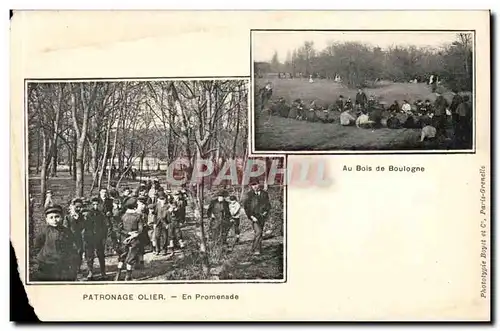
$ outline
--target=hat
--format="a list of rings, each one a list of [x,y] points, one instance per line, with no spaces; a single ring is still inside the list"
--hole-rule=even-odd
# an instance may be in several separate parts
[[[224,190],[222,190],[218,192],[217,196],[223,196],[223,197],[227,196],[227,192]]]
[[[138,196],[137,201],[142,203],[145,204],[147,203],[147,198],[142,196],[140,197],[139,198]]]
[[[164,193],[170,194],[171,192],[172,191],[168,189],[164,191],[166,192]]]
[[[120,199],[116,198],[112,201],[115,203],[119,203],[122,201]]]
[[[155,204],[149,204],[148,207],[148,209],[154,209],[155,208]]]
[[[158,199],[165,199],[166,197],[165,192],[161,191],[160,191],[156,194],[158,195]]]
[[[92,198],[91,201],[92,203],[96,202],[99,203],[100,201],[100,199],[96,197]]]
[[[80,203],[78,204],[83,204],[83,202],[81,198],[74,198],[71,202],[71,204],[76,205],[74,204]]]
[[[250,186],[259,185],[259,181],[255,179],[252,179],[249,184]]]
[[[129,190],[130,191],[131,190],[130,187],[126,186],[128,187],[124,187],[123,191]]]
[[[130,197],[124,201],[124,207],[128,209],[135,209],[137,206],[137,199],[133,197]]]
[[[47,215],[53,213],[62,214],[62,207],[58,205],[54,205],[47,207],[45,210],[45,214]]]

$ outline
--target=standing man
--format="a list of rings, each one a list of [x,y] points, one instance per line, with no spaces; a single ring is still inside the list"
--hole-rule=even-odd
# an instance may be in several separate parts
[[[465,95],[461,103],[457,108],[457,113],[458,117],[457,122],[456,137],[459,143],[465,145],[462,147],[469,147],[467,148],[473,147],[470,145],[472,138],[472,107],[469,101],[469,96]]]
[[[210,222],[209,227],[211,230],[212,237],[211,240],[214,246],[220,239],[222,245],[226,245],[224,233],[228,234],[225,229],[229,227],[230,223],[231,216],[228,203],[225,199],[227,193],[224,191],[219,191],[216,199],[212,200],[207,211],[207,214],[209,217]]]
[[[364,111],[367,104],[367,97],[365,93],[362,89],[363,88],[359,88],[357,94],[356,93],[355,104],[357,105]]]
[[[447,119],[446,109],[449,107],[448,102],[441,94],[436,92],[437,97],[434,103],[434,115],[433,119],[435,124],[434,126],[437,131],[436,135],[439,136],[447,137],[446,129]]]
[[[457,131],[459,131],[458,125],[459,119],[459,115],[457,111],[458,107],[462,102],[462,97],[459,95],[457,90],[453,88],[452,94],[453,92],[453,96],[452,101],[449,108],[452,115],[452,120],[454,131],[454,135],[456,135]]]
[[[343,95],[340,95],[336,101],[336,105],[337,109],[339,112],[343,112],[344,110],[344,99]]]
[[[244,209],[247,216],[252,222],[255,235],[254,241],[252,247],[252,251],[254,255],[261,255],[263,230],[265,222],[268,218],[271,207],[269,197],[267,192],[262,190],[258,182],[254,180],[250,183],[251,189],[247,194],[244,204]]]

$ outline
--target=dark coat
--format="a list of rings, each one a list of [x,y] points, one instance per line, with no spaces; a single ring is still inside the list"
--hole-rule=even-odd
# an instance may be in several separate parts
[[[39,264],[48,264],[60,267],[70,266],[74,264],[78,257],[78,248],[75,241],[74,236],[70,229],[69,229],[61,225],[56,227],[48,226],[36,237],[34,247],[38,252],[36,260]]]
[[[437,116],[442,116],[446,115],[446,108],[448,107],[448,103],[446,99],[443,96],[439,95],[441,96],[437,97],[434,103],[435,112],[433,113]]]
[[[243,204],[245,212],[248,218],[255,217],[259,220],[265,219],[268,215],[271,208],[271,205],[268,194],[266,191],[261,190],[259,195],[252,190],[250,190],[247,194]]]
[[[231,217],[228,202],[226,201],[225,200],[221,202],[216,199],[212,200],[209,206],[207,211],[207,215],[210,217],[213,215],[216,221],[220,221],[222,222],[230,220]]]
[[[358,104],[362,106],[365,106],[367,102],[367,97],[365,93],[363,92],[359,93],[359,91],[356,95],[355,100],[356,104]]]
[[[100,197],[99,200],[99,205],[98,209],[106,216],[112,216],[113,206],[113,200],[109,198],[107,198],[103,200]]]
[[[85,242],[90,242],[93,240],[98,241],[107,238],[108,233],[112,232],[112,225],[109,218],[104,215],[100,210],[91,210],[86,213],[84,225],[84,233],[83,237]]]

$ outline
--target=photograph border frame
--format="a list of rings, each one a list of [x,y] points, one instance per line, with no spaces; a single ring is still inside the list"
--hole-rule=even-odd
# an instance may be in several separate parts
[[[477,109],[476,86],[477,75],[476,74],[477,58],[476,54],[477,34],[477,29],[378,29],[250,29],[250,66],[251,84],[250,88],[252,100],[251,105],[251,113],[249,123],[249,136],[251,140],[251,154],[262,155],[272,154],[301,155],[307,155],[311,156],[320,155],[426,155],[461,154],[476,154],[477,148],[477,133],[476,129],[477,123]],[[363,150],[324,150],[301,151],[271,150],[256,150],[255,143],[255,128],[254,124],[255,118],[255,109],[254,105],[255,89],[255,81],[253,51],[254,45],[253,32],[263,32],[267,31],[274,32],[336,32],[430,32],[466,32],[473,33],[473,61],[472,104],[473,120],[472,149],[462,150],[452,150],[448,149],[436,150]]]
[[[179,280],[157,281],[139,281],[135,280],[131,281],[76,281],[72,282],[58,281],[49,282],[41,281],[33,281],[29,280],[29,222],[29,169],[28,154],[29,156],[28,137],[28,116],[27,87],[29,83],[50,82],[121,81],[139,81],[204,80],[245,80],[249,83],[248,94],[248,107],[247,114],[250,115],[253,99],[250,95],[252,82],[251,77],[247,76],[179,76],[175,77],[110,77],[106,78],[102,77],[96,78],[23,78],[24,89],[23,94],[23,133],[22,138],[23,156],[22,160],[24,173],[22,177],[24,193],[24,236],[25,259],[24,286],[69,286],[110,285],[120,286],[123,285],[164,285],[187,284],[211,284],[215,285],[226,284],[284,284],[288,282],[288,212],[287,208],[288,204],[288,186],[285,177],[281,186],[283,191],[283,279],[272,279],[254,280],[250,279],[234,280]],[[265,155],[252,154],[249,148],[247,152],[249,158],[267,157],[283,158],[283,168],[286,169],[288,162],[288,156],[283,154]],[[251,137],[247,134],[248,143],[251,147]],[[250,129],[250,117],[247,122]]]

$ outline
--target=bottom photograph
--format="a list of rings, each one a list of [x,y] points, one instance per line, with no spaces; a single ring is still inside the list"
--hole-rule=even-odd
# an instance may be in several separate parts
[[[51,282],[152,282],[205,281],[276,282],[285,280],[285,189],[283,175],[272,175],[285,167],[285,157],[249,158],[247,144],[248,82],[239,80],[213,81],[98,82],[82,83],[28,83],[29,143],[28,283]],[[67,128],[69,140],[82,133],[81,121],[90,115],[83,153],[71,142],[61,139],[54,141],[53,126],[43,123],[49,118],[43,100],[62,100],[58,117],[72,116],[76,120]],[[103,98],[103,102],[95,102],[93,107],[72,107],[72,103],[84,101],[79,96],[88,94]],[[121,103],[136,101],[137,107],[124,112]],[[190,103],[193,98],[202,99],[198,107]],[[105,100],[113,98],[115,105],[106,107]],[[202,103],[212,103],[212,110]]]

